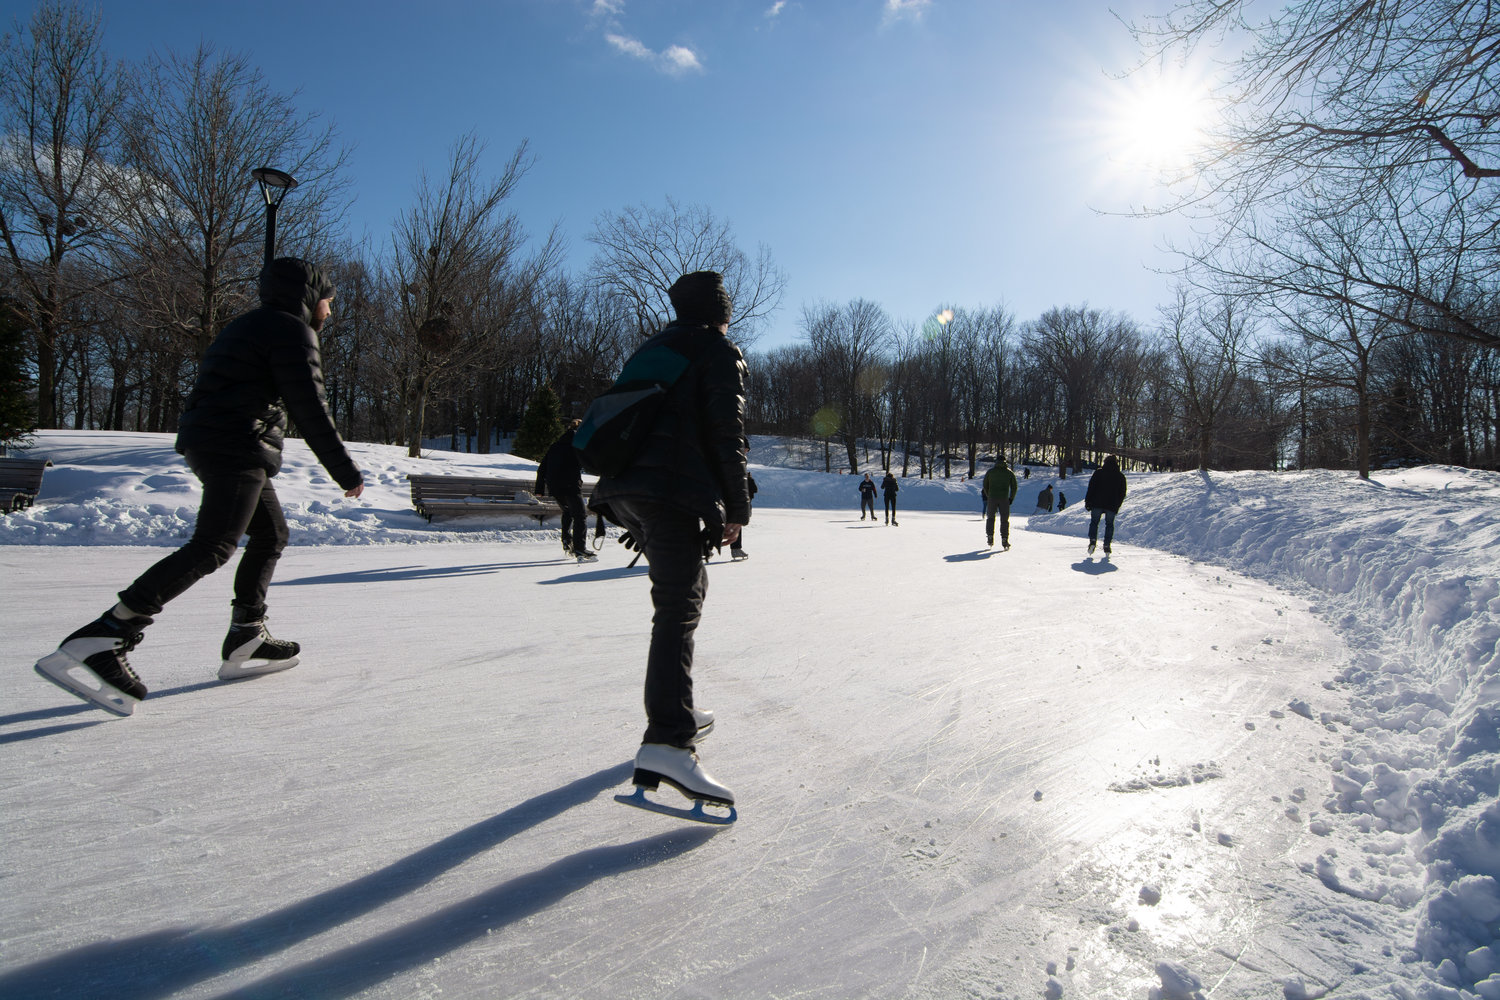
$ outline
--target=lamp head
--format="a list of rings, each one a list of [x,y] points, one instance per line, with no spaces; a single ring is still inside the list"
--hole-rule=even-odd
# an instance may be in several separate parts
[[[251,171],[253,177],[259,184],[267,205],[278,205],[285,196],[287,192],[297,186],[297,180],[289,174],[278,169],[262,166]]]

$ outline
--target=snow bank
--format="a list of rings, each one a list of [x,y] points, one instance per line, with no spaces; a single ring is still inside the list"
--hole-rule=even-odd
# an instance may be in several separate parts
[[[1349,718],[1321,718],[1328,726],[1348,733],[1325,807],[1350,817],[1360,831],[1388,838],[1366,843],[1360,880],[1340,877],[1330,855],[1320,859],[1317,874],[1330,888],[1400,907],[1420,906],[1414,952],[1433,966],[1439,982],[1466,993],[1432,992],[1431,996],[1500,998],[1500,950],[1495,931],[1500,915],[1500,689],[1495,643],[1500,634],[1500,595],[1496,567],[1500,544],[1500,475],[1460,468],[1426,467],[1378,475],[1372,482],[1344,472],[1202,473],[1132,477],[1131,492],[1117,524],[1117,541],[1161,549],[1242,572],[1312,598],[1320,613],[1343,631],[1357,657],[1337,680],[1350,688],[1356,708]],[[1088,514],[1072,509],[1050,518],[1032,519],[1033,530],[1085,534]]]

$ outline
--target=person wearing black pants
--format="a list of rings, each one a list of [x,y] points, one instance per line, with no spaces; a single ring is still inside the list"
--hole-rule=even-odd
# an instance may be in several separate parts
[[[900,526],[896,520],[897,500],[897,495],[899,491],[899,483],[892,473],[887,470],[881,484],[884,502],[886,523],[889,525]]]
[[[682,276],[667,291],[678,319],[644,342],[637,352],[670,350],[687,358],[687,367],[666,390],[638,452],[619,473],[600,477],[589,507],[627,530],[621,542],[641,549],[649,563],[653,616],[645,684],[647,727],[635,760],[634,775],[638,798],[664,781],[694,800],[732,807],[735,795],[704,770],[694,748],[713,726],[713,716],[695,706],[692,677],[694,640],[707,590],[706,557],[716,548],[735,545],[750,517],[744,413],[745,364],[740,351],[727,337],[732,307],[719,273],[704,270]]]
[[[535,487],[537,493],[547,492],[554,497],[561,509],[561,531],[564,550],[580,562],[593,561],[598,557],[587,547],[587,514],[582,496],[581,468],[577,453],[573,446],[574,433],[582,421],[574,419],[562,435],[551,445],[538,466]]]
[[[148,691],[126,659],[165,605],[232,558],[242,535],[249,538],[234,578],[230,628],[222,646],[221,679],[230,680],[286,669],[298,663],[299,644],[272,638],[266,628],[268,586],[288,537],[288,528],[271,478],[280,470],[288,410],[312,451],[349,498],[358,498],[364,489],[361,473],[348,454],[330,416],[323,387],[318,334],[331,313],[334,287],[317,267],[298,258],[279,258],[266,265],[260,276],[261,307],[232,320],[209,346],[179,422],[176,447],[202,484],[202,500],[192,537],[185,545],[152,566],[120,594],[117,605],[67,637],[56,651],[36,662],[36,673],[75,695],[119,715],[129,715]]]

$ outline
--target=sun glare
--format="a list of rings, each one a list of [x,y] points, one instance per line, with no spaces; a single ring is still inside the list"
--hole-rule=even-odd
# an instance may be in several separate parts
[[[1202,146],[1210,119],[1211,107],[1206,87],[1200,82],[1160,75],[1147,77],[1141,72],[1119,81],[1109,114],[1109,157],[1123,165],[1156,173],[1178,173],[1190,165],[1194,152]]]

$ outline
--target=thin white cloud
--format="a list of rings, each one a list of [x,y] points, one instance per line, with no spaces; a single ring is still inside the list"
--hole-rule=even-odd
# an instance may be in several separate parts
[[[623,0],[593,0],[591,14],[595,17],[615,17],[623,13],[625,4]]]
[[[684,46],[674,45],[659,54],[637,39],[616,33],[605,33],[606,41],[621,53],[649,64],[661,72],[674,76],[703,71],[703,66],[696,53]]]
[[[931,8],[933,0],[886,0],[885,7],[884,22],[888,24],[896,21],[905,20],[920,21],[925,13]]]
[[[649,61],[655,58],[655,53],[637,39],[608,32],[605,36],[607,42],[617,50],[634,58]]]
[[[787,4],[787,0],[778,0],[765,12],[765,18],[773,20],[779,16]]]
[[[672,45],[660,56],[660,61],[665,72],[675,75],[691,72],[701,72],[703,68],[701,62],[693,51],[683,46]]]

